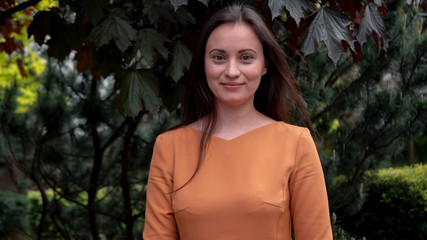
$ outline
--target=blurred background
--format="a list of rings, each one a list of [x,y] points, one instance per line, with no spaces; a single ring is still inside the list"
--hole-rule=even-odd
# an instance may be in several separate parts
[[[145,189],[153,144],[157,135],[180,122],[187,70],[203,23],[217,10],[235,1],[207,0],[58,0],[1,0],[0,8],[0,239],[142,239],[145,208]],[[354,1],[336,0],[295,0],[293,5],[286,1],[272,0],[268,1],[248,0],[263,16],[287,54],[295,77],[300,81],[300,86],[318,136],[317,146],[325,174],[335,239],[416,240],[427,239],[427,75],[427,0],[358,0]]]

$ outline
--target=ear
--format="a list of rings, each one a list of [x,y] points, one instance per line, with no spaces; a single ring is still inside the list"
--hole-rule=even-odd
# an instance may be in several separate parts
[[[262,75],[265,75],[267,73],[268,63],[266,59],[264,59],[264,66],[262,71]]]

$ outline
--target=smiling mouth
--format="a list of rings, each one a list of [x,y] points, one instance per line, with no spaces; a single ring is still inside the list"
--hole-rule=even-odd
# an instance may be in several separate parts
[[[221,85],[228,86],[241,86],[245,84],[243,83],[221,83]]]
[[[234,90],[239,88],[245,84],[243,83],[221,83],[221,85],[225,88],[229,90]]]

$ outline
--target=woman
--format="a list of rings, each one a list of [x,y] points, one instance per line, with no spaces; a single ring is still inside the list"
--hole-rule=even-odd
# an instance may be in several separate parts
[[[203,28],[199,45],[195,53],[189,72],[190,80],[183,124],[159,136],[155,143],[147,189],[146,219],[143,237],[147,240],[181,239],[186,240],[290,240],[292,229],[296,239],[310,240],[319,239],[332,239],[326,190],[320,161],[309,131],[305,128],[290,125],[291,118],[301,120],[311,127],[308,115],[299,93],[297,81],[292,76],[283,51],[258,14],[248,6],[234,5],[220,11],[210,18]]]

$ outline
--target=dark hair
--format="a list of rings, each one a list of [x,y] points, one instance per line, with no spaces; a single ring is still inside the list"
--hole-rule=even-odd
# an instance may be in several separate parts
[[[207,21],[202,29],[201,36],[190,66],[188,77],[188,83],[185,103],[184,104],[184,119],[181,126],[190,124],[204,117],[206,120],[202,130],[203,134],[200,143],[199,161],[195,172],[189,181],[193,178],[199,167],[212,134],[213,128],[216,122],[215,98],[208,85],[204,69],[204,57],[207,40],[214,29],[223,24],[230,23],[244,23],[249,25],[258,37],[262,44],[265,58],[267,63],[267,72],[262,78],[260,85],[255,94],[254,105],[257,110],[267,116],[277,121],[283,121],[288,123],[292,123],[294,119],[302,120],[304,125],[313,131],[307,110],[300,93],[298,81],[294,78],[286,59],[286,55],[273,34],[266,25],[261,17],[257,12],[247,5],[236,4],[224,8],[216,13]]]

